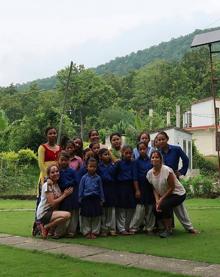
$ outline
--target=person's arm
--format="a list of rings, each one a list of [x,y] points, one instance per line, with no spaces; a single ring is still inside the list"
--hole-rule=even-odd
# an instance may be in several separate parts
[[[79,201],[80,203],[83,197],[84,190],[85,184],[85,176],[83,176],[80,182],[79,187]]]
[[[68,196],[73,192],[73,188],[72,187],[68,187],[70,188],[65,189],[63,193],[60,197],[56,198],[54,198],[54,196],[53,192],[50,192],[50,191],[46,193],[47,197],[47,200],[49,204],[53,207],[57,207],[60,202],[61,202]]]
[[[182,161],[182,165],[183,165],[181,169],[179,171],[178,169],[177,176],[178,178],[181,175],[185,175],[187,172],[189,165],[189,159],[183,150],[179,147],[179,155]]]
[[[171,194],[172,194],[173,191],[175,187],[175,177],[173,173],[171,172],[170,172],[167,179],[168,187],[168,188],[164,195],[160,197],[158,202],[157,204],[158,209],[160,205],[160,204],[165,198]]]
[[[46,176],[46,172],[45,159],[45,149],[41,144],[38,149],[38,165],[40,170],[44,176]]]
[[[99,180],[100,192],[100,196],[102,203],[106,201],[105,200],[103,188],[102,181],[100,177],[99,176]]]

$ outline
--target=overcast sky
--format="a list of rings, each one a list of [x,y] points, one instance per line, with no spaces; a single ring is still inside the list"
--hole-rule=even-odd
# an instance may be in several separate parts
[[[11,83],[20,83],[54,75],[60,69],[68,65],[72,59],[76,64],[83,64],[87,67],[92,67],[109,61],[118,56],[123,56],[151,46],[192,32],[196,29],[202,29],[220,26],[220,0],[214,0],[153,0],[80,0],[0,0],[0,86],[5,86]]]

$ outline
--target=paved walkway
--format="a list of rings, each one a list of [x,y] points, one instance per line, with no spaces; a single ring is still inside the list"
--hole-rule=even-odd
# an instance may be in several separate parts
[[[50,253],[63,254],[86,261],[101,262],[117,264],[126,266],[130,266],[144,269],[148,269],[171,272],[176,273],[196,276],[213,277],[220,277],[220,264],[211,264],[200,262],[170,258],[151,256],[152,255],[137,254],[126,252],[115,251],[102,248],[72,244],[62,243],[45,240],[8,235],[9,234],[0,234],[0,244],[26,249],[32,250],[36,250],[45,252]]]

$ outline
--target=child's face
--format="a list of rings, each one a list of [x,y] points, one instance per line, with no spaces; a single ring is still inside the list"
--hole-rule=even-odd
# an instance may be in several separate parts
[[[91,133],[89,138],[91,142],[92,143],[100,141],[99,140],[99,133],[98,135],[97,131],[92,131],[92,133]]]
[[[75,149],[73,144],[68,144],[66,147],[65,151],[66,149],[66,151],[69,155],[73,155]]]
[[[87,151],[84,156],[84,160],[86,161],[87,160],[91,157],[94,157],[94,154],[92,150],[88,151]]]
[[[65,158],[61,156],[59,159],[58,163],[59,163],[60,168],[68,168],[69,164],[69,159]]]
[[[109,151],[104,152],[101,156],[101,160],[105,163],[109,163],[111,161],[111,157]]]
[[[142,142],[146,143],[147,146],[150,140],[148,135],[144,133],[143,133],[140,138],[140,142]]]
[[[57,166],[52,166],[50,170],[48,178],[49,177],[53,182],[57,182],[59,178],[60,174],[59,175],[59,170]]]
[[[95,155],[98,155],[98,153],[100,149],[100,144],[96,143],[98,144],[95,144],[92,146],[92,150]]]
[[[74,142],[75,148],[76,150],[81,148],[82,147],[82,143],[80,139],[75,139]]]
[[[116,135],[114,135],[111,140],[112,147],[118,149],[122,148],[121,147],[121,137],[120,137]]]
[[[125,149],[122,153],[122,155],[124,159],[124,160],[129,161],[132,159],[132,150],[130,149]]]
[[[87,170],[90,175],[94,175],[96,173],[97,167],[97,163],[94,161],[92,161],[88,163],[87,166]]]
[[[141,157],[146,157],[147,153],[147,148],[145,144],[140,144],[139,147],[138,151],[139,151]]]

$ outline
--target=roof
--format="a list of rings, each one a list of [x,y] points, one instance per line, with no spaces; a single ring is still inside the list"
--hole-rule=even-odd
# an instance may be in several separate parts
[[[213,102],[213,97],[208,97],[203,99],[202,99],[194,101],[193,103],[192,101],[192,105],[201,103],[210,101],[211,99]],[[216,98],[216,101],[220,101],[220,98]]]
[[[195,47],[209,44],[214,43],[216,43],[220,41],[220,28],[219,30],[211,31],[205,33],[199,34],[195,36],[191,45],[191,47]]]
[[[191,132],[185,129],[180,128],[173,126],[169,126],[171,127],[167,127],[155,130],[150,131],[149,134],[157,133],[162,131],[166,131],[171,129],[175,129],[174,130],[189,134],[190,136],[191,134]]]

